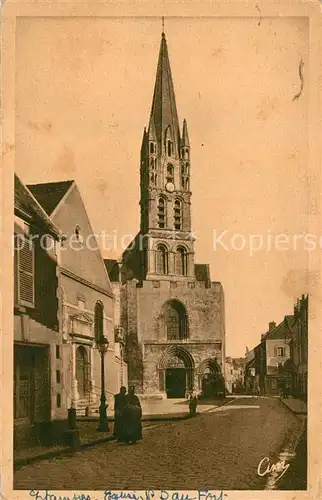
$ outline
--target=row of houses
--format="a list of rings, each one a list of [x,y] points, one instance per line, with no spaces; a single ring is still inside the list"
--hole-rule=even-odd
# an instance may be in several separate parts
[[[111,409],[114,394],[119,390],[120,385],[127,382],[127,366],[122,357],[123,340],[118,327],[114,296],[107,270],[107,265],[100,252],[79,191],[74,181],[41,184],[26,186],[15,174],[14,273],[14,433],[16,447],[38,443],[44,435],[47,441],[61,435],[62,429],[66,424],[68,408],[75,408],[78,415],[98,413],[101,387],[101,359],[97,344],[103,335],[109,343],[105,359],[105,382],[107,401]],[[93,243],[84,245],[90,238]]]
[[[292,315],[286,315],[281,323],[270,322],[268,331],[261,336],[261,342],[252,350],[246,353],[245,382],[246,392],[277,395],[282,393],[286,396],[291,395],[306,400],[307,396],[308,356],[308,296],[303,296],[297,300]]]

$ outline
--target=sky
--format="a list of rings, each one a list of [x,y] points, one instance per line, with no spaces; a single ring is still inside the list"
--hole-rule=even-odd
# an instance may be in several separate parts
[[[226,323],[226,356],[239,357],[258,344],[270,321],[280,322],[286,314],[292,314],[295,298],[307,292],[307,254],[300,242],[291,245],[291,237],[307,232],[309,212],[308,157],[308,93],[305,85],[299,98],[293,99],[300,90],[299,64],[302,59],[304,75],[308,70],[308,24],[304,18],[221,18],[165,18],[165,28],[180,123],[187,119],[191,150],[192,224],[195,235],[195,263],[210,263],[212,280],[222,282],[225,295]],[[104,252],[104,257],[115,258],[122,254],[121,235],[135,235],[139,228],[139,175],[141,142],[144,128],[149,120],[162,29],[160,18],[20,18],[17,23],[16,40],[16,171],[25,184],[74,179],[81,193],[95,233],[117,234],[117,246]],[[250,252],[251,237],[256,245],[261,241],[261,249]],[[279,234],[285,243],[273,246]]]

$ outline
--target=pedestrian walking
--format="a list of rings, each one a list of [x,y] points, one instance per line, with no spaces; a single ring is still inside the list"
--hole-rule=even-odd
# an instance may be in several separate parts
[[[126,391],[126,387],[122,386],[119,393],[114,396],[114,437],[121,443],[124,439],[123,423],[124,417],[124,409],[126,405],[127,401]]]
[[[198,401],[198,399],[196,393],[193,391],[191,391],[189,398],[189,409],[191,418],[196,416],[196,412]]]
[[[123,437],[125,442],[135,444],[137,441],[142,439],[142,425],[141,421],[142,415],[142,410],[139,398],[136,395],[134,386],[131,386],[126,397],[126,403],[123,414]]]

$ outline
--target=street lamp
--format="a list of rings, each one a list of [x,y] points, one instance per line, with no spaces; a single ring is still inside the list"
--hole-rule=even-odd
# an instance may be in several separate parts
[[[120,350],[121,371],[121,386],[123,386],[123,374],[124,354],[124,344],[125,346],[124,339],[124,331],[123,327],[119,326],[118,326],[116,330],[117,332],[117,342],[119,342]]]
[[[99,425],[97,430],[100,432],[108,432],[109,430],[106,412],[107,407],[106,403],[105,386],[105,374],[104,365],[105,355],[108,349],[109,341],[102,334],[97,342],[97,348],[100,353],[101,357],[101,394],[99,412]]]

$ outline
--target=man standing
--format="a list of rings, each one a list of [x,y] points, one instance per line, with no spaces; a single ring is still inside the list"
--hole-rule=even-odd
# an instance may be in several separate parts
[[[192,390],[190,394],[189,401],[189,408],[191,418],[196,416],[196,412],[198,401],[197,395],[196,394],[194,390]]]
[[[126,388],[122,386],[119,393],[114,396],[114,410],[115,414],[114,419],[114,437],[120,442],[124,440],[124,409],[127,403]]]

